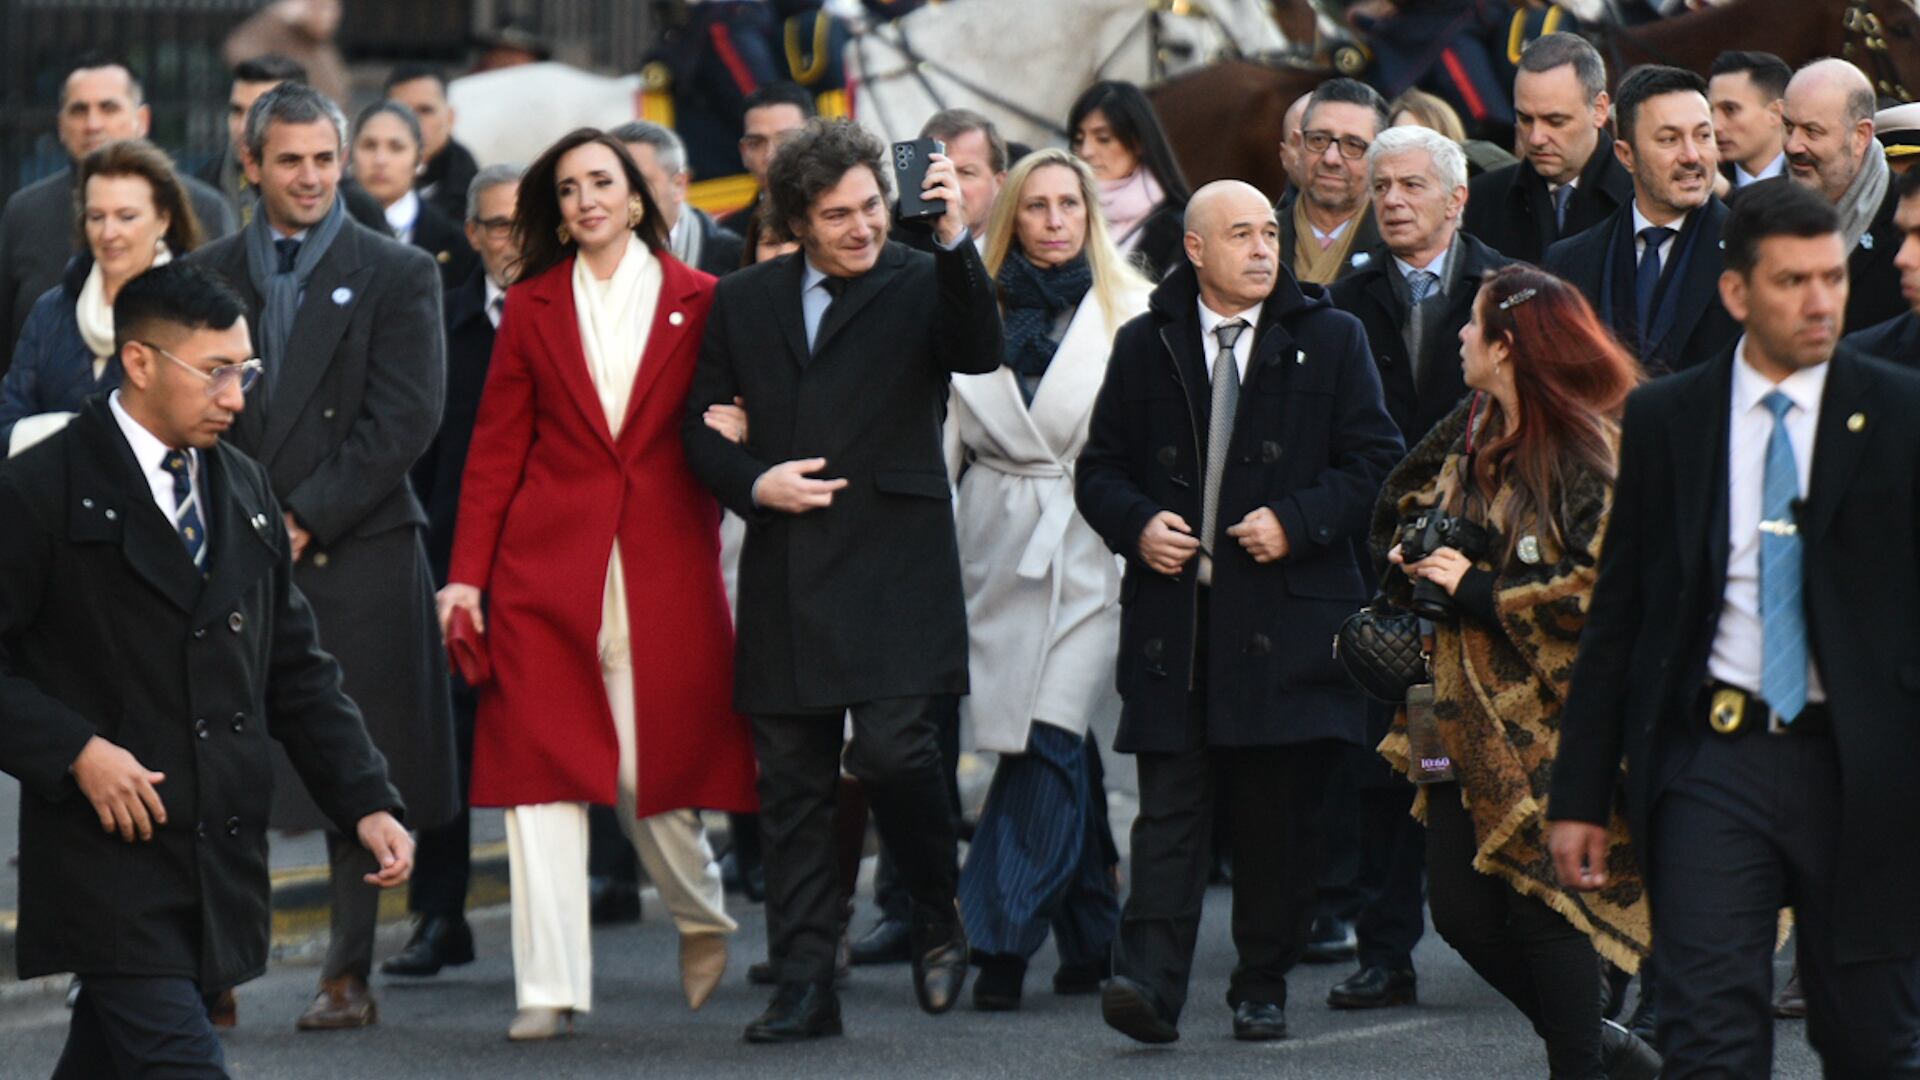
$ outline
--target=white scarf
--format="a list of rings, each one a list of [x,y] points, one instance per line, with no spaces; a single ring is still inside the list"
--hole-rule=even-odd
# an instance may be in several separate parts
[[[610,432],[618,438],[646,346],[663,279],[659,261],[638,237],[630,235],[627,248],[612,278],[604,282],[595,279],[585,257],[576,258],[573,276],[573,293],[585,359],[602,404]]]
[[[93,374],[96,381],[102,376],[109,358],[116,352],[112,305],[106,300],[104,276],[100,263],[96,260],[90,269],[76,301],[75,315],[81,337],[93,356]],[[156,254],[151,266],[156,267],[170,262],[172,257],[169,249],[163,240],[158,242]]]
[[[576,256],[572,285],[584,357],[602,405],[610,432],[618,438],[648,339],[662,284],[661,263],[638,237],[630,234],[626,250],[612,278],[604,282],[595,279],[585,257]],[[612,544],[602,598],[602,620],[596,644],[602,672],[621,672],[631,667],[629,622],[618,538]]]

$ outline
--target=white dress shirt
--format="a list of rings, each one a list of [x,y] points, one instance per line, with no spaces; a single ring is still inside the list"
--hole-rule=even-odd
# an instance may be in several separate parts
[[[413,232],[419,216],[421,204],[419,196],[415,191],[409,190],[405,195],[384,210],[384,216],[395,237],[402,243],[411,243]]]
[[[1315,238],[1323,249],[1328,247],[1341,238],[1354,219],[1350,218],[1329,231],[1324,231],[1309,221],[1310,228]]]
[[[1244,385],[1254,345],[1254,332],[1258,326],[1263,304],[1259,304],[1232,315],[1224,315],[1214,312],[1202,298],[1198,303],[1201,336],[1204,352],[1205,367],[1210,381],[1219,350],[1219,341],[1214,331],[1220,324],[1238,319],[1246,321],[1247,329],[1240,334],[1234,346],[1235,359],[1241,384]]]
[[[142,476],[148,481],[152,498],[166,521],[177,530],[178,506],[174,493],[174,475],[164,468],[164,459],[173,451],[129,414],[122,405],[120,391],[116,389],[109,397],[110,410],[140,465]],[[201,456],[197,450],[187,449],[190,483],[194,501],[203,508],[200,514],[203,531],[210,525],[210,514],[204,510],[204,485]]]
[[[1765,460],[1774,422],[1772,413],[1761,400],[1776,388],[1794,402],[1784,421],[1793,446],[1801,500],[1808,498],[1819,411],[1830,364],[1801,369],[1775,385],[1746,362],[1744,335],[1736,348],[1733,369],[1728,467],[1729,558],[1723,604],[1709,661],[1709,674],[1715,679],[1757,694],[1762,681],[1763,631],[1760,609],[1759,554]],[[1808,700],[1816,703],[1826,699],[1810,653]]]
[[[1446,281],[1446,269],[1453,245],[1451,243],[1446,247],[1442,248],[1439,254],[1425,267],[1417,267],[1396,255],[1393,260],[1403,278],[1410,279],[1413,274],[1419,272],[1430,272],[1436,275],[1436,282],[1433,295],[1443,294]]]
[[[1734,188],[1738,189],[1759,181],[1783,175],[1786,168],[1786,158],[1783,150],[1757,175],[1748,173],[1743,167],[1736,163],[1734,169],[1735,174],[1733,184]]]
[[[1643,214],[1636,199],[1633,203],[1631,212],[1633,221],[1634,237],[1634,255],[1636,267],[1645,252],[1645,241],[1640,238],[1641,231],[1656,224]],[[1661,270],[1663,274],[1670,258],[1674,244],[1679,234],[1684,228],[1689,215],[1684,213],[1680,217],[1662,227],[1673,230],[1661,244],[1659,254]]]

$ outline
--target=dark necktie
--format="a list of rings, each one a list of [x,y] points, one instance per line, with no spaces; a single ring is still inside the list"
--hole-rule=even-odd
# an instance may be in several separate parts
[[[276,238],[274,244],[278,257],[277,274],[288,274],[293,272],[303,242],[299,239],[289,238]]]
[[[1203,583],[1211,584],[1211,557],[1218,523],[1220,488],[1230,448],[1240,389],[1240,377],[1235,348],[1238,339],[1249,327],[1244,319],[1235,319],[1216,326],[1214,331],[1219,347],[1212,374],[1201,540],[1202,551],[1209,557],[1201,563]]]
[[[1567,207],[1574,189],[1571,184],[1564,184],[1552,193],[1556,225],[1556,235],[1564,235]]]
[[[820,317],[814,328],[813,340],[809,342],[810,352],[814,349],[820,335],[823,331],[834,307],[849,285],[850,279],[832,276],[826,276],[819,285],[829,294],[828,306],[822,310]]]
[[[501,293],[496,295],[488,302],[487,309],[490,320],[494,327],[498,328],[503,317],[505,295]]]
[[[194,565],[204,573],[206,564],[205,535],[197,498],[193,489],[190,463],[187,455],[178,450],[170,450],[163,459],[162,468],[172,476],[175,505],[173,518],[176,529]]]
[[[1651,343],[1650,326],[1653,302],[1662,270],[1660,251],[1662,244],[1676,233],[1674,229],[1657,226],[1650,226],[1640,230],[1637,235],[1644,244],[1644,249],[1638,262],[1635,291],[1636,321],[1643,352]]]

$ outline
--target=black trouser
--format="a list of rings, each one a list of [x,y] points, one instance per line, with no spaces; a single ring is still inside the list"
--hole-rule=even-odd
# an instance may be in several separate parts
[[[1360,967],[1382,966],[1393,970],[1412,970],[1412,952],[1425,931],[1425,829],[1409,814],[1416,787],[1403,781],[1396,787],[1360,787],[1362,825],[1358,882],[1361,904],[1356,924]]]
[[[1132,888],[1122,912],[1114,958],[1115,972],[1143,985],[1175,1018],[1183,1009],[1209,874],[1216,785],[1226,788],[1225,807],[1233,838],[1232,931],[1238,958],[1226,998],[1230,1007],[1249,1001],[1286,1005],[1286,975],[1302,955],[1312,920],[1321,849],[1319,815],[1340,743],[1322,742],[1280,747],[1204,748],[1207,700],[1204,682],[1196,679],[1185,719],[1195,750],[1167,754],[1137,753],[1140,806],[1131,832]],[[1196,651],[1195,669],[1204,671],[1205,640]]]
[[[1791,905],[1795,912],[1801,980],[1808,1007],[1807,1037],[1822,1058],[1826,1077],[1853,1080],[1920,1076],[1920,956],[1840,964],[1834,954],[1834,865],[1840,842],[1841,777],[1836,748],[1828,736],[1754,733],[1731,738],[1700,734],[1698,750],[1651,810],[1649,888],[1654,923],[1654,951],[1660,969],[1659,1034],[1667,1077],[1767,1076],[1771,1069],[1774,1027],[1770,1007],[1778,910]],[[1889,858],[1911,851],[1911,837],[1888,836]]]
[[[1602,1076],[1600,1037],[1602,1013],[1599,958],[1587,936],[1540,900],[1521,894],[1501,879],[1479,872],[1472,865],[1477,845],[1472,819],[1462,805],[1457,783],[1429,787],[1426,847],[1430,905],[1435,928],[1486,982],[1519,1008],[1545,1042],[1552,1080],[1593,1080]]]
[[[828,983],[832,978],[844,898],[839,883],[834,827],[836,792],[841,765],[858,780],[884,842],[891,848],[915,909],[931,920],[950,925],[958,918],[954,904],[957,879],[956,834],[942,775],[936,697],[910,697],[850,705],[853,739],[843,743],[843,712],[754,716],[752,722],[757,756],[770,923],[775,928],[769,951],[780,965],[782,981]]]
[[[51,1080],[226,1080],[224,1051],[211,1026],[199,987],[189,977],[122,976],[86,973],[71,1016],[68,1040]]]
[[[1324,854],[1316,896],[1316,917],[1356,922],[1360,916],[1364,889],[1360,879],[1361,874],[1364,812],[1360,790],[1360,771],[1371,763],[1372,748],[1348,746],[1337,757],[1325,796],[1322,823]]]
[[[957,829],[961,814],[961,809],[957,774],[960,755],[959,697],[954,695],[943,695],[934,699],[939,729],[939,746],[952,816]],[[910,913],[910,896],[901,879],[896,865],[886,845],[882,843],[879,850],[874,883],[876,904],[885,918],[906,922]]]
[[[409,910],[417,915],[459,918],[464,914],[471,874],[471,844],[469,800],[476,705],[474,694],[457,675],[453,677],[451,696],[458,765],[459,810],[447,824],[418,833],[414,870],[409,885]]]

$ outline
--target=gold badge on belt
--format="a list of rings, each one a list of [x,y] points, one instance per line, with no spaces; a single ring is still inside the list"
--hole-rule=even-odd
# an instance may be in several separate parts
[[[1724,735],[1736,733],[1744,722],[1745,694],[1730,688],[1720,688],[1713,693],[1709,718],[1710,725],[1715,732]]]

